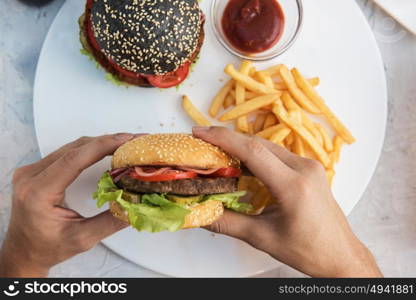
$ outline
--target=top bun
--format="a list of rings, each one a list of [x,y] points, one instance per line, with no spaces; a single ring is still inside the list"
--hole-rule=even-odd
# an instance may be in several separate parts
[[[219,148],[200,139],[196,138],[189,134],[155,134],[141,136],[124,144],[115,151],[112,161],[112,167],[113,169],[138,165],[158,165],[181,166],[204,169],[232,167],[239,168],[239,161],[226,153]]]
[[[190,59],[191,55],[197,50],[202,24],[201,11],[197,0],[179,0],[175,1],[169,0],[99,0],[94,0],[91,10],[91,20],[95,38],[103,53],[109,58],[126,70],[137,73],[156,75],[162,75],[176,70]]]

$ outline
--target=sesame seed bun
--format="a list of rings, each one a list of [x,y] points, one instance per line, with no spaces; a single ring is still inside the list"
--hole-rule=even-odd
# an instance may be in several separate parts
[[[102,51],[105,55],[124,69],[136,73],[156,75],[162,75],[176,70],[188,60],[197,49],[203,20],[201,11],[197,0],[182,0],[178,1],[166,0],[102,0],[93,2],[91,9],[91,22],[95,38]]]
[[[224,209],[223,204],[218,201],[209,200],[202,203],[188,208],[191,212],[186,216],[182,229],[192,228],[196,228],[210,225],[219,219],[223,215]],[[129,223],[128,214],[117,202],[113,201],[110,204],[110,210],[113,215],[124,222]]]
[[[141,136],[126,143],[117,149],[113,155],[112,164],[112,169],[134,166],[164,165],[173,166],[183,166],[204,169],[233,167],[239,169],[239,161],[219,148],[200,139],[196,138],[189,134],[154,134]]]
[[[84,51],[92,58],[108,73],[112,75],[112,77],[126,85],[130,85],[142,87],[153,87],[145,76],[138,73],[138,75],[134,77],[127,76],[115,68],[113,64],[109,63],[109,61],[105,54],[98,50],[93,47],[91,43],[90,39],[87,33],[88,19],[90,13],[87,7],[87,12],[80,16],[78,23],[80,28],[80,41]],[[197,48],[193,54],[189,58],[189,62],[195,63],[198,58],[201,49],[203,44],[205,35],[203,26],[204,22],[202,22],[200,26],[200,31]]]

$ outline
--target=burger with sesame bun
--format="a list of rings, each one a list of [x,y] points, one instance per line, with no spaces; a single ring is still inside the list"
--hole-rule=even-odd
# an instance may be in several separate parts
[[[241,173],[239,161],[213,145],[187,134],[156,134],[141,136],[126,143],[117,149],[112,157],[112,169],[105,172],[98,183],[97,191],[93,194],[99,208],[109,201],[110,209],[114,216],[129,223],[139,231],[157,232],[166,230],[173,231],[210,225],[222,216],[224,207],[242,213],[248,213],[252,208],[250,204],[239,202],[240,198],[245,195],[245,191],[237,191],[238,178]]]
[[[79,18],[80,32],[80,38],[83,48],[82,53],[91,57],[108,73],[107,78],[118,84],[126,84],[147,87],[167,88],[179,85],[188,76],[190,65],[196,61],[204,40],[204,16],[198,5],[198,0],[182,0],[178,1],[166,0],[87,0],[85,13]]]

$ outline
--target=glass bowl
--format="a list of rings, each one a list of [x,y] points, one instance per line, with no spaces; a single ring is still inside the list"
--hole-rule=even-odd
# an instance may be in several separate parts
[[[302,25],[303,17],[303,8],[301,0],[277,0],[282,8],[285,17],[283,33],[277,43],[269,49],[259,53],[247,54],[235,48],[228,40],[224,33],[222,26],[222,17],[229,0],[212,0],[211,13],[211,23],[215,36],[224,48],[234,55],[243,59],[258,61],[265,61],[276,57],[282,54],[292,46],[299,34]]]

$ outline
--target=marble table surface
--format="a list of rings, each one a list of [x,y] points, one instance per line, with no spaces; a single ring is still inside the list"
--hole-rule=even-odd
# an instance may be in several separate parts
[[[370,0],[356,0],[366,17],[375,35],[383,57],[387,78],[389,97],[389,112],[387,133],[382,155],[375,173],[367,190],[348,218],[355,232],[374,254],[384,274],[393,277],[416,277],[416,118],[416,37],[408,32],[382,11]],[[10,215],[11,197],[11,175],[16,167],[38,160],[40,156],[34,130],[32,104],[32,97],[35,69],[43,41],[50,25],[64,0],[56,0],[43,7],[30,7],[16,0],[0,0],[0,180],[0,242],[4,237]],[[102,245],[98,245],[91,250],[75,257],[51,269],[50,277],[147,277],[162,276],[125,260]],[[265,277],[295,276],[300,277],[304,275],[286,266],[281,267],[260,276]]]

